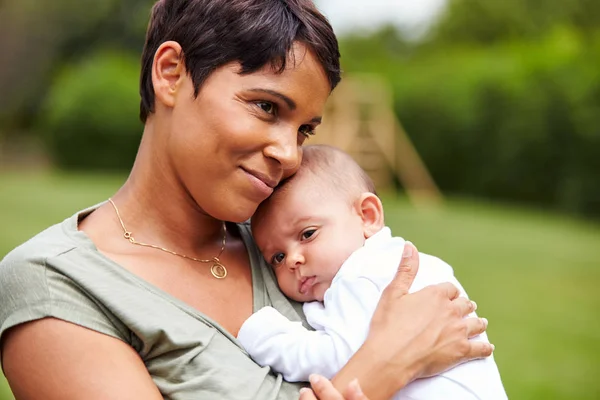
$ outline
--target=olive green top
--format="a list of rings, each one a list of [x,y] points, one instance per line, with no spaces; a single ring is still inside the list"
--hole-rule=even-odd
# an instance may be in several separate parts
[[[77,229],[78,222],[94,210],[96,206],[78,213],[59,224],[52,226],[9,253],[0,263],[0,337],[7,329],[22,323],[48,317],[58,318],[122,340],[134,348],[143,360],[151,376],[164,398],[173,400],[256,399],[297,399],[300,385],[285,382],[266,367],[261,367],[254,363],[235,338],[214,321],[190,306],[140,278],[101,254],[87,235]],[[274,307],[291,320],[304,320],[299,304],[291,302],[280,292],[271,269],[266,265],[251,236],[249,224],[237,224],[248,254],[252,271],[254,312],[267,305]]]

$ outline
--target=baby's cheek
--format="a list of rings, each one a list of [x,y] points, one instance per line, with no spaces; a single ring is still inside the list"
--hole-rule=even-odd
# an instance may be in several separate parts
[[[323,302],[324,297],[325,293],[329,287],[331,285],[327,284],[321,283],[315,287],[315,296],[317,301]]]
[[[291,298],[295,298],[300,295],[300,294],[297,289],[297,285],[293,285],[289,280],[285,280],[287,281],[280,283],[280,286],[285,295]]]

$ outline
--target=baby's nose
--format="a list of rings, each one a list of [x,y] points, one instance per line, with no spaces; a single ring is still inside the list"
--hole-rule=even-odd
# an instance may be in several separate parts
[[[299,252],[294,252],[296,253],[289,254],[288,257],[288,262],[289,266],[291,269],[295,269],[297,270],[305,261],[303,255]]]

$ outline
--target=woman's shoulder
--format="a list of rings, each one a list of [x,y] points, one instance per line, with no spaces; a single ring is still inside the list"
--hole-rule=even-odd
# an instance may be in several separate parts
[[[29,281],[36,276],[44,273],[43,268],[47,259],[69,251],[78,245],[65,231],[65,225],[69,220],[61,222],[46,229],[12,250],[0,261],[0,286],[3,290],[7,289],[7,283],[13,278],[18,277],[24,280]]]
[[[65,220],[46,229],[13,250],[0,261],[0,334],[15,325],[47,317],[53,317],[80,324],[113,336],[122,337],[122,330],[115,329],[114,324],[106,321],[106,314],[83,287],[83,280],[78,278],[77,267],[88,269],[89,279],[93,279],[95,260],[101,256],[93,251],[93,243],[85,240],[85,235],[77,230],[77,222],[81,212]]]
[[[94,210],[96,206],[78,212],[63,221],[49,227],[28,240],[11,251],[0,261],[0,274],[4,271],[13,268],[25,268],[29,265],[36,265],[43,264],[44,260],[54,257],[78,247],[94,247],[92,243],[85,240],[85,235],[77,230],[77,224],[79,219]]]

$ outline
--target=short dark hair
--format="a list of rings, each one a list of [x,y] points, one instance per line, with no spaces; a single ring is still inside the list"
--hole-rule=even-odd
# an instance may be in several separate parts
[[[254,72],[270,63],[276,71],[281,72],[285,69],[287,58],[295,41],[302,42],[312,51],[322,66],[333,90],[340,80],[339,50],[337,40],[329,22],[317,9],[311,0],[158,0],[153,7],[143,52],[140,82],[140,117],[143,123],[155,107],[155,97],[151,73],[154,56],[159,46],[166,41],[173,40],[181,45],[186,69],[190,75],[197,97],[201,85],[215,69],[227,63],[236,61],[241,64],[241,74]]]

